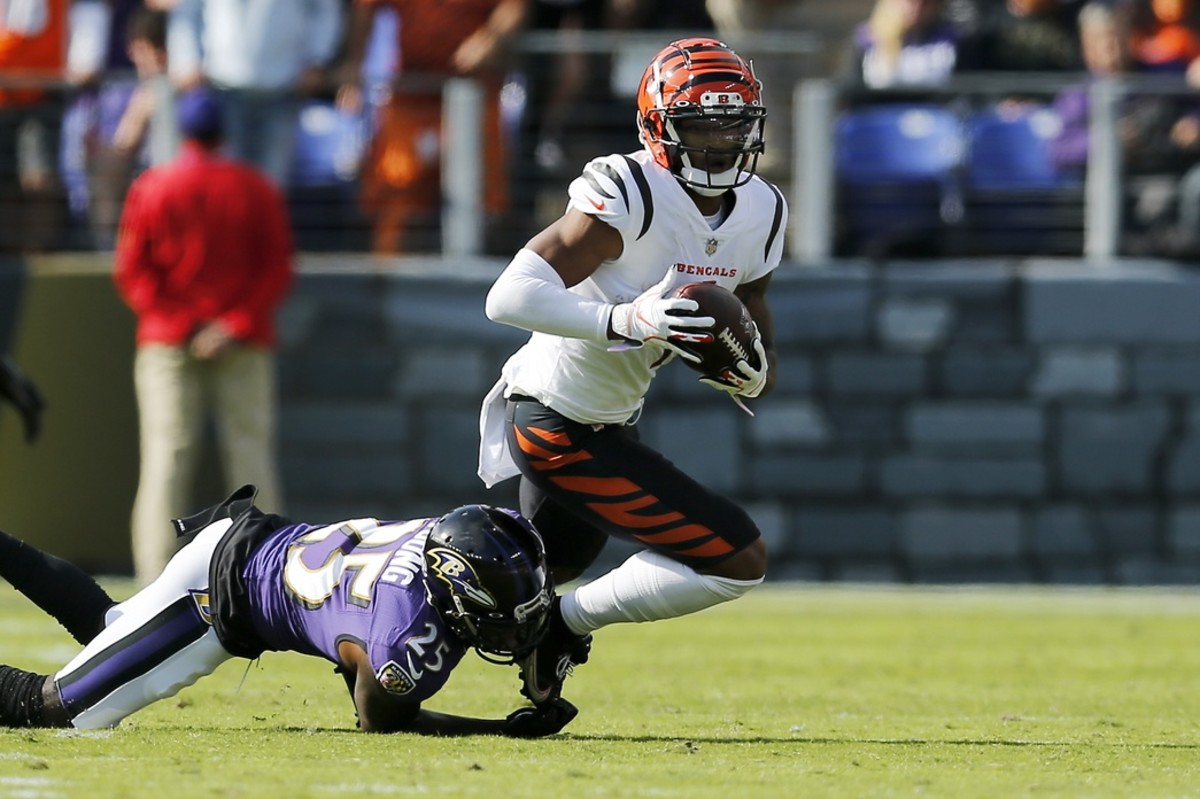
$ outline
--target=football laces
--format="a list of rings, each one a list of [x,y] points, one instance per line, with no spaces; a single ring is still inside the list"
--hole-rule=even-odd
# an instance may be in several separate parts
[[[749,361],[749,354],[737,339],[733,335],[728,327],[721,331],[718,337],[734,355],[737,359]]]

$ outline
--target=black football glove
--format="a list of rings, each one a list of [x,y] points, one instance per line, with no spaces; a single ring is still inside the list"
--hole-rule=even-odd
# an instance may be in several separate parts
[[[40,393],[34,384],[6,357],[0,357],[0,398],[8,400],[15,406],[23,419],[26,442],[34,442],[40,431],[40,416],[45,404]]]
[[[537,738],[552,735],[559,732],[577,716],[579,710],[572,703],[559,697],[538,706],[518,708],[506,717],[502,733],[510,737],[525,738]]]

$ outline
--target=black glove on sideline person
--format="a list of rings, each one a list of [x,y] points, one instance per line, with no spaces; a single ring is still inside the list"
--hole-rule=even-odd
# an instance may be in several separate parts
[[[504,735],[520,738],[537,738],[557,734],[578,715],[578,708],[568,701],[559,697],[538,706],[519,708],[507,716],[503,729]]]
[[[21,373],[8,357],[0,357],[0,397],[11,402],[21,414],[24,425],[26,442],[34,442],[40,431],[40,416],[45,404],[41,394],[31,380]]]

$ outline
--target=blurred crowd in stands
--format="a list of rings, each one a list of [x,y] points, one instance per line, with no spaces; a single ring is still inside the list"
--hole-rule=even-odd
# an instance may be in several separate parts
[[[1007,0],[999,3],[964,0],[877,0],[868,19],[858,26],[839,80],[846,106],[839,123],[838,144],[859,154],[869,146],[897,150],[893,160],[875,170],[861,159],[842,170],[841,250],[873,253],[960,251],[1080,254],[1083,186],[1092,145],[1090,100],[1095,82],[1133,80],[1122,89],[1115,109],[1115,139],[1122,176],[1120,196],[1124,254],[1200,258],[1200,102],[1194,92],[1200,81],[1200,5],[1190,0]],[[990,76],[985,89],[948,96],[923,93],[941,86],[964,87],[964,77]],[[958,229],[960,238],[930,236],[934,229]],[[917,202],[899,203],[897,192],[916,191]],[[1022,74],[1039,77],[1038,82],[1021,81]],[[887,104],[880,106],[880,91],[887,92]]]
[[[589,47],[589,34],[652,31],[718,34],[754,58],[769,104],[768,151],[761,168],[786,185],[792,179],[791,91],[800,80],[827,76],[837,88],[835,252],[847,255],[978,253],[1080,254],[1085,177],[1089,161],[1092,84],[1101,79],[1131,80],[1117,104],[1117,133],[1122,161],[1123,253],[1200,258],[1200,77],[1200,0],[667,0],[0,0],[0,253],[113,248],[123,196],[137,173],[171,158],[179,146],[171,108],[179,92],[205,84],[217,92],[226,110],[228,153],[258,166],[286,193],[299,249],[391,253],[437,252],[440,244],[443,85],[452,76],[478,80],[485,100],[482,207],[488,223],[487,252],[509,254],[561,208],[548,208],[590,153],[635,150],[631,64],[642,64],[648,54],[627,46]],[[755,36],[815,32],[822,36],[821,53],[755,53]],[[551,35],[553,46],[528,47],[529,34]]]

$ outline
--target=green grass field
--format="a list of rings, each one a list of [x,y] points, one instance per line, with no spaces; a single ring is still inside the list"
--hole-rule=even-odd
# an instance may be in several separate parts
[[[247,671],[245,661],[233,661],[177,697],[152,706],[112,731],[0,731],[0,797],[326,797],[330,796],[575,797],[1130,797],[1200,797],[1200,592],[1151,590],[951,589],[768,586],[737,602],[672,622],[605,629],[597,635],[592,661],[569,680],[566,694],[582,712],[560,737],[538,741],[371,736],[355,732],[350,702],[330,664],[297,655],[269,654]],[[64,633],[7,587],[0,589],[0,661],[50,672],[78,649]],[[429,708],[498,717],[518,705],[516,669],[496,667],[470,656]],[[129,584],[111,583],[114,595],[123,595]]]

